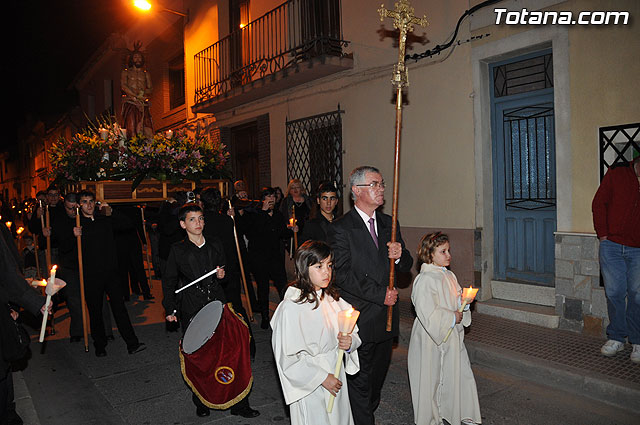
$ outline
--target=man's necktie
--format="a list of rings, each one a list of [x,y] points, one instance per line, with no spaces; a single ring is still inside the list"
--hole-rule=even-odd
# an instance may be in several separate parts
[[[375,229],[375,219],[372,217],[371,217],[368,222],[369,222],[369,228],[371,236],[377,248],[378,248],[378,240]]]

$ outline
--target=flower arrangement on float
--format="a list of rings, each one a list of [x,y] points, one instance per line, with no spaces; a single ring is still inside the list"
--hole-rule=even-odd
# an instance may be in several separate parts
[[[154,179],[163,181],[180,182],[184,180],[199,181],[203,179],[220,179],[229,177],[228,161],[229,155],[224,144],[204,136],[192,137],[182,131],[158,133],[151,137],[140,134],[130,138],[126,138],[126,132],[116,123],[102,122],[99,126],[92,124],[85,130],[74,135],[69,139],[62,137],[55,142],[50,150],[51,178],[60,184],[83,181],[124,180],[133,181],[132,190],[144,179]]]

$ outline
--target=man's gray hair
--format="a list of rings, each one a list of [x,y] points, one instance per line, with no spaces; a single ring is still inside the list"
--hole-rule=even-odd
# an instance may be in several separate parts
[[[361,166],[356,168],[350,173],[349,180],[349,187],[351,188],[359,184],[363,184],[365,181],[365,177],[367,173],[376,173],[380,174],[380,171],[376,168],[372,166]],[[352,190],[351,191],[351,196],[354,201],[356,198]]]

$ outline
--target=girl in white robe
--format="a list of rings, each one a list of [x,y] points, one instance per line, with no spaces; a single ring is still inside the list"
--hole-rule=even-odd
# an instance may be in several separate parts
[[[440,425],[445,418],[451,425],[481,423],[481,418],[475,381],[463,340],[465,327],[471,324],[471,314],[467,306],[463,312],[459,312],[462,291],[454,274],[446,268],[450,264],[449,241],[447,236],[439,232],[426,235],[421,239],[418,256],[422,263],[420,273],[414,281],[411,298],[417,314],[412,330],[408,355],[408,369],[414,413],[414,420],[417,425]],[[445,337],[451,328],[453,329],[448,339],[444,342]]]
[[[295,264],[297,280],[287,290],[282,301],[278,306],[271,320],[272,333],[272,345],[285,401],[290,407],[291,425],[348,425],[353,424],[345,373],[354,374],[359,371],[359,362],[356,350],[361,343],[356,327],[351,335],[339,335],[338,312],[350,309],[351,305],[340,298],[337,289],[333,286],[331,249],[326,243],[318,241],[307,241],[296,251]],[[338,348],[345,350],[344,363],[338,379],[333,376],[338,356]],[[332,413],[327,413],[327,405],[332,394],[336,396]]]

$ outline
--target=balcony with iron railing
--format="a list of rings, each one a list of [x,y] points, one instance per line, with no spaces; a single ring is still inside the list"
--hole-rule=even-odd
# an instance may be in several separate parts
[[[342,37],[340,0],[288,0],[266,14],[242,27],[195,55],[195,104],[192,110],[197,113],[215,113],[274,94],[284,89],[353,68],[353,57],[342,50],[349,44]]]

